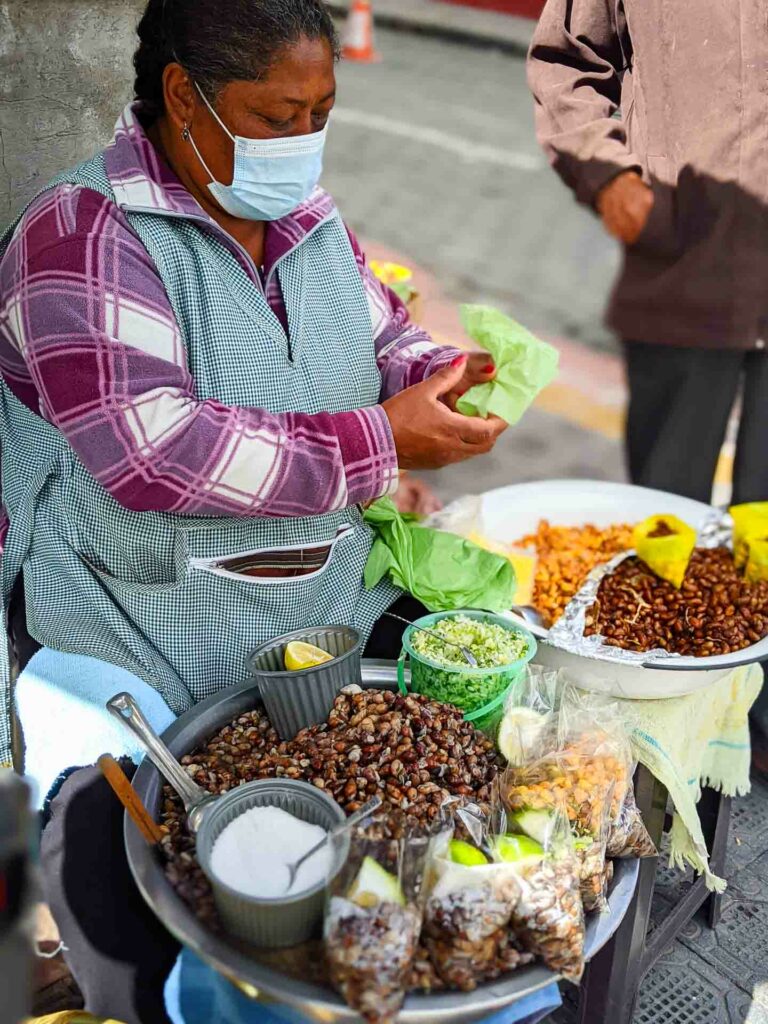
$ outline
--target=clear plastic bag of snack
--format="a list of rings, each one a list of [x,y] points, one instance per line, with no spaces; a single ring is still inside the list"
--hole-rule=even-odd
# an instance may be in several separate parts
[[[607,894],[604,883],[605,875],[606,845],[615,783],[601,759],[593,756],[586,750],[568,748],[561,751],[556,750],[524,765],[510,766],[501,778],[501,792],[511,826],[541,843],[545,841],[552,827],[551,814],[563,808],[573,834],[573,855],[576,861],[584,908],[587,912],[607,910]]]
[[[557,723],[558,673],[536,666],[528,665],[523,676],[510,691],[497,736],[497,744],[501,753],[511,765],[520,765],[541,756],[556,746],[557,736]]]
[[[398,840],[382,838],[383,831],[376,823],[357,830],[352,836],[333,839],[337,843],[349,843],[343,868],[329,883],[324,929],[325,951],[331,981],[350,1007],[372,1024],[393,1024],[401,1007],[410,981],[422,923],[422,908],[419,896],[432,839],[424,834],[406,833]]]
[[[546,966],[574,982],[580,981],[584,966],[585,921],[580,889],[579,869],[567,818],[562,807],[542,812],[537,815],[543,856],[531,858],[520,870],[521,892],[512,914],[511,923],[513,931],[523,948],[542,960]]]
[[[499,835],[495,834],[489,815],[472,804],[447,808],[445,827],[434,844],[425,887],[425,904],[422,940],[432,966],[441,983],[447,988],[470,992],[481,982],[492,980],[532,959],[532,955],[519,949],[509,928],[512,912],[520,896],[519,859],[509,856],[513,851],[504,849]]]
[[[558,719],[558,748],[567,754],[587,759],[588,778],[611,778],[614,783],[608,816],[607,853],[608,857],[649,857],[658,854],[648,833],[636,804],[632,780],[635,766],[624,716],[618,704],[602,695],[580,690],[571,685],[564,685],[561,695]]]

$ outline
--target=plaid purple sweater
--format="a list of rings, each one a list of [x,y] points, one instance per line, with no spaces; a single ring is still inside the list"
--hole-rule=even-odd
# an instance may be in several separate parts
[[[376,498],[397,488],[397,457],[387,417],[380,405],[337,414],[274,413],[198,399],[178,326],[154,264],[117,204],[136,205],[199,217],[206,215],[157,153],[143,131],[133,107],[127,107],[117,124],[115,138],[105,152],[105,165],[118,204],[87,188],[60,185],[40,196],[26,212],[0,265],[0,372],[15,396],[62,432],[89,471],[120,504],[135,511],[157,510],[183,514],[275,516],[320,514]],[[349,233],[369,304],[378,366],[382,377],[381,401],[424,379],[452,358],[456,350],[437,346],[410,321],[403,303],[371,273],[358,243]],[[334,209],[331,198],[319,189],[291,215],[267,226],[264,274]],[[212,484],[221,471],[222,454],[259,468],[248,488],[235,499],[217,494]],[[287,319],[277,274],[272,276],[267,298],[286,329]],[[210,219],[208,224],[233,251],[251,276],[255,271],[233,240]]]

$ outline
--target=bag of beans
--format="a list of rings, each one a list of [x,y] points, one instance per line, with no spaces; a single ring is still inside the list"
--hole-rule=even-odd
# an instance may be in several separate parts
[[[381,828],[373,825],[334,839],[334,843],[349,844],[343,868],[329,880],[324,930],[325,954],[332,983],[350,1007],[372,1024],[393,1024],[404,1001],[417,951],[422,923],[420,892],[431,843],[430,837],[424,834],[405,834],[398,840],[383,838]]]
[[[558,716],[558,749],[590,757],[595,764],[595,769],[601,777],[610,777],[614,783],[609,803],[606,853],[609,858],[657,856],[657,850],[648,833],[636,804],[632,780],[635,766],[629,737],[622,712],[618,704],[602,695],[584,691],[566,683],[562,691]]]
[[[522,948],[542,960],[547,967],[573,982],[578,982],[583,974],[585,930],[584,912],[580,890],[580,872],[568,820],[562,807],[537,815],[538,825],[531,819],[526,822],[528,829],[520,834],[530,836],[530,832],[538,831],[544,856],[531,856],[520,865],[520,896],[512,912],[511,927]]]
[[[445,987],[470,992],[480,983],[492,980],[532,960],[533,956],[520,949],[510,928],[511,915],[520,897],[519,857],[510,858],[514,852],[501,835],[494,834],[488,816],[472,805],[455,810],[454,824],[447,826],[435,842],[425,885],[425,905],[422,941],[434,970]]]

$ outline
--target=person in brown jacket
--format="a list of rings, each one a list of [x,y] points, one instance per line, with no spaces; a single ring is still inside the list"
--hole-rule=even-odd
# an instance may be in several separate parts
[[[741,417],[734,471],[734,502],[768,499],[768,73],[768,22],[763,0],[548,0],[534,36],[528,63],[529,82],[535,98],[538,138],[558,173],[580,201],[596,209],[608,231],[624,244],[624,262],[608,310],[608,322],[623,341],[630,393],[626,442],[632,481],[709,502],[717,463],[734,401],[741,395]]]

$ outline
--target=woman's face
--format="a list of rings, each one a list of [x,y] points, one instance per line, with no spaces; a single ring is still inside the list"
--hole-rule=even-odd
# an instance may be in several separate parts
[[[334,56],[328,40],[304,38],[283,52],[262,81],[233,81],[220,90],[214,104],[217,114],[232,135],[261,139],[311,134],[324,128],[334,103],[336,86]],[[174,141],[179,139],[186,124],[214,178],[225,184],[232,183],[234,151],[233,143],[206,105],[187,75],[179,65],[169,65],[165,73],[166,114]],[[189,142],[174,145],[173,160],[180,177],[190,179],[200,191],[207,190],[210,179]]]

